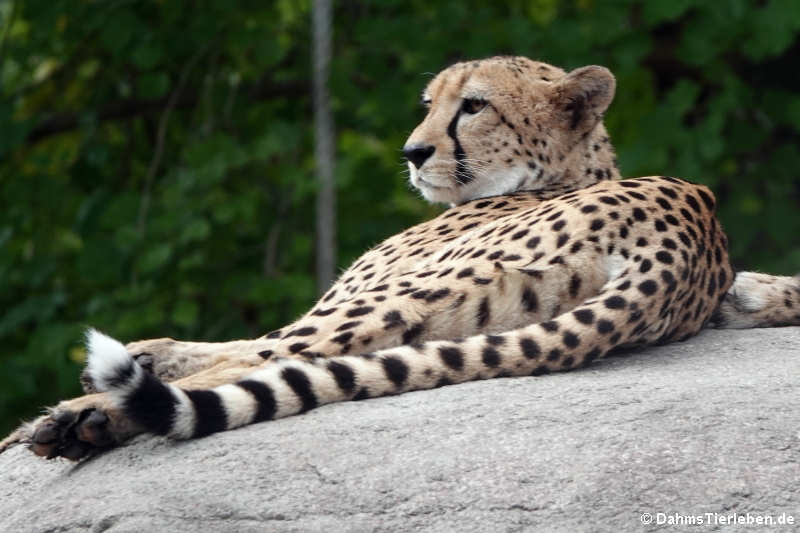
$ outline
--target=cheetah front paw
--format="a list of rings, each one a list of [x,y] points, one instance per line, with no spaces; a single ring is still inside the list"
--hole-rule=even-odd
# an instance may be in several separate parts
[[[109,427],[109,418],[103,411],[93,408],[89,408],[81,411],[63,410],[57,410],[34,425],[29,438],[29,449],[36,455],[50,459],[57,457],[62,457],[72,460],[77,460],[96,450],[108,447],[116,443]]]
[[[15,445],[24,444],[37,456],[48,458],[62,457],[76,461],[94,452],[117,445],[137,434],[141,433],[141,429],[115,408],[109,396],[105,394],[95,394],[81,397],[63,402],[51,409],[49,413],[31,422],[24,424],[0,443],[0,453]]]

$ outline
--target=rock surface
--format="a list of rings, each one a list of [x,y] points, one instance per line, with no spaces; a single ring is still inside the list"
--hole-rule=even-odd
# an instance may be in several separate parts
[[[768,330],[708,331],[686,342],[607,359],[583,370],[541,377],[497,379],[367,401],[329,405],[300,416],[252,426],[194,441],[176,443],[142,436],[128,445],[77,465],[62,460],[44,461],[17,446],[0,456],[0,532],[107,532],[406,531],[602,531],[617,532],[658,530],[657,521],[679,514],[711,519],[710,526],[676,528],[689,531],[749,531],[758,527],[719,522],[769,516],[776,522],[762,531],[797,531],[800,524],[800,327]],[[642,524],[642,513],[652,513],[653,524]]]

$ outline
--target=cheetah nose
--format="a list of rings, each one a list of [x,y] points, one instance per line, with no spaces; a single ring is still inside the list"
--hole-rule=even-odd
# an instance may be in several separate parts
[[[427,159],[435,152],[435,147],[432,145],[421,143],[417,143],[408,145],[403,148],[403,152],[406,158],[418,169],[422,166]]]

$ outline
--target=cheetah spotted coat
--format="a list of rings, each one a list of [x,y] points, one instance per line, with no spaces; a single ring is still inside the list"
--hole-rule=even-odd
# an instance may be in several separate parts
[[[487,378],[540,375],[587,365],[617,348],[678,341],[694,335],[712,321],[719,327],[800,324],[800,285],[796,279],[744,272],[735,278],[728,261],[727,238],[715,217],[715,197],[706,187],[666,176],[620,181],[612,146],[601,119],[616,90],[613,76],[604,67],[586,67],[569,72],[518,56],[455,64],[438,75],[422,94],[429,111],[403,148],[409,161],[410,181],[427,200],[452,204],[441,216],[395,235],[362,256],[309,312],[293,324],[255,340],[220,343],[186,343],[163,338],[124,345],[96,331],[88,332],[89,361],[82,381],[89,395],[60,403],[50,413],[20,428],[0,445],[0,449],[24,441],[39,456],[79,459],[94,449],[111,446],[143,431],[187,439],[252,423],[301,413],[326,403],[369,398]]]

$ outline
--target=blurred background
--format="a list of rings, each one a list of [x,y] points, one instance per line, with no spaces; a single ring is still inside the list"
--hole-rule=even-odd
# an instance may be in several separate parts
[[[0,0],[0,385],[0,434],[47,403],[78,393],[77,378],[85,353],[81,345],[82,329],[91,324],[124,341],[165,336],[196,341],[256,337],[293,319],[312,303],[318,291],[315,279],[315,179],[312,80],[312,5],[310,0]],[[570,69],[591,63],[608,66],[617,76],[619,89],[606,119],[624,176],[659,174],[679,176],[709,185],[717,194],[736,267],[780,273],[800,272],[800,2],[793,0],[671,0],[667,1],[537,0],[431,2],[427,0],[348,0],[333,3],[333,38],[328,89],[335,126],[336,260],[339,270],[379,240],[438,213],[442,207],[428,206],[405,184],[400,146],[423,114],[418,94],[434,73],[456,60],[515,53]]]

